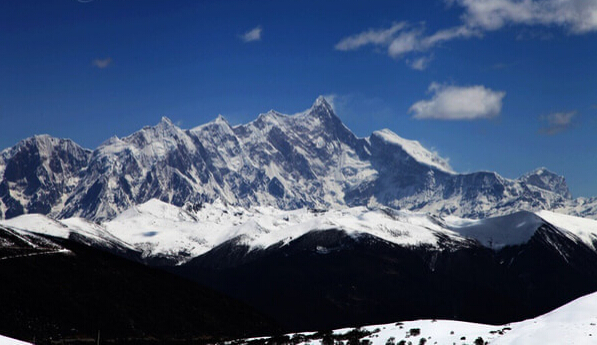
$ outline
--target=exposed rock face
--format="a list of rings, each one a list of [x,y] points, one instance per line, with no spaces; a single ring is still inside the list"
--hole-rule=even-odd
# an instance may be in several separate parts
[[[59,139],[44,135],[24,139],[13,147],[0,152],[0,197],[1,201],[0,210],[4,217],[9,218],[25,213],[39,213],[56,215],[61,211],[67,196],[71,194],[79,183],[91,155],[91,151],[85,149],[68,139]]]
[[[285,209],[304,207],[321,208],[379,204],[400,208],[475,218],[508,213],[517,210],[553,209],[573,205],[564,178],[541,168],[514,181],[492,172],[456,174],[444,159],[422,147],[418,142],[404,139],[386,129],[374,132],[369,138],[358,138],[344,125],[324,98],[320,97],[307,112],[288,117],[271,110],[246,125],[230,126],[223,117],[189,130],[182,130],[165,117],[157,126],[144,128],[125,138],[113,137],[91,152],[80,147],[69,140],[40,136],[27,139],[2,152],[0,160],[0,210],[2,217],[9,218],[24,213],[41,213],[60,218],[79,216],[94,220],[110,219],[129,207],[155,198],[180,206],[187,202],[210,202],[220,198],[228,203],[245,206],[270,205]]]

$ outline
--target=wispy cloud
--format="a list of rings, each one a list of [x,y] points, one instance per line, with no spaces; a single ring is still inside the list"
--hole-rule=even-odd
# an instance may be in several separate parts
[[[386,29],[371,29],[355,35],[346,37],[339,41],[335,46],[336,50],[344,51],[355,50],[367,45],[388,45],[391,41],[396,33],[407,26],[407,22],[401,22],[397,23],[393,23],[391,27]]]
[[[245,42],[250,42],[259,41],[261,40],[262,32],[262,26],[258,26],[240,35],[241,40]]]
[[[456,4],[466,10],[462,17],[466,25],[487,30],[497,30],[509,24],[530,25],[541,25],[548,26],[555,25],[563,27],[573,34],[580,34],[592,31],[597,31],[597,1],[592,0],[468,0],[444,0],[449,4]]]
[[[328,102],[334,111],[337,111],[336,106],[336,101],[338,101],[339,97],[337,94],[333,93],[331,94],[329,94],[323,95],[324,99]]]
[[[432,34],[426,33],[426,28],[424,24],[413,25],[407,22],[398,22],[387,28],[369,29],[360,33],[342,38],[335,46],[335,50],[346,51],[355,50],[370,45],[387,49],[387,54],[394,59],[400,59],[412,53],[426,53],[442,43],[458,39],[467,39],[473,37],[482,38],[485,32],[498,30],[508,25],[541,26],[545,27],[560,26],[572,34],[583,34],[588,32],[597,31],[597,0],[443,0],[450,6],[455,5],[461,7],[464,11],[461,17],[461,25],[439,30]],[[529,30],[525,28],[516,39],[540,39],[545,40],[553,37],[553,33],[540,30]],[[406,61],[409,66],[415,69],[424,69],[423,59],[414,64],[411,59]]]
[[[543,41],[547,41],[552,39],[555,37],[554,33],[543,29],[530,28],[524,28],[516,35],[516,40],[521,41],[536,40],[538,39]]]
[[[413,117],[418,119],[459,120],[471,120],[497,117],[501,111],[503,98],[505,97],[506,93],[502,91],[494,91],[481,85],[469,86],[442,85],[434,82],[429,87],[429,92],[433,94],[432,99],[418,101],[410,107],[409,112],[414,114]]]
[[[429,63],[433,58],[433,56],[425,56],[417,58],[413,60],[408,60],[407,63],[412,69],[419,70],[425,70],[427,67]]]
[[[112,62],[113,61],[111,57],[106,57],[108,58],[100,59],[95,59],[92,61],[92,65],[98,68],[103,69],[108,67]]]
[[[368,45],[372,45],[378,47],[386,48],[389,56],[395,59],[400,59],[412,53],[425,53],[443,42],[459,38],[467,38],[475,36],[481,37],[481,32],[464,26],[459,26],[447,29],[440,30],[430,35],[425,34],[426,28],[424,24],[412,25],[406,22],[394,23],[390,28],[373,29],[351,36],[346,37],[339,41],[335,46],[336,50],[344,51],[355,50]],[[414,69],[421,70],[425,69],[432,57],[429,56],[425,57],[418,57],[407,61],[408,65]]]
[[[577,111],[571,111],[567,112],[561,112],[553,113],[539,117],[542,122],[546,122],[546,126],[540,129],[540,133],[548,135],[554,135],[562,132],[566,130],[573,124],[573,120],[577,113]]]

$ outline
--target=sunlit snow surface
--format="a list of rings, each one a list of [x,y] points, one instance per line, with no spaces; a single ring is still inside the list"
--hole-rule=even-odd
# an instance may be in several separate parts
[[[449,344],[476,344],[475,341],[480,338],[491,345],[531,345],[564,344],[574,345],[597,344],[597,292],[577,299],[561,307],[539,317],[505,325],[489,325],[446,320],[418,320],[366,326],[359,329],[372,333],[360,340],[367,340],[373,345],[400,344],[403,340],[405,344],[436,344],[440,345]],[[288,334],[295,339],[300,335],[312,338],[297,344],[322,345],[322,339],[315,339],[315,332]],[[334,335],[344,335],[355,328],[345,328],[332,331]],[[247,340],[242,340],[233,342],[240,345]],[[253,338],[248,340],[263,339],[268,338]]]
[[[409,140],[402,138],[387,128],[382,130],[373,132],[373,135],[376,136],[385,141],[399,146],[413,158],[419,162],[438,169],[448,173],[454,174],[455,173],[450,166],[448,162],[437,154],[426,149],[417,141],[413,140]]]
[[[41,215],[31,214],[0,221],[0,224],[15,229],[66,238],[73,232],[94,242],[117,243],[120,247],[135,248],[142,251],[145,256],[170,256],[182,262],[205,253],[220,244],[233,239],[251,249],[263,248],[280,243],[285,244],[311,231],[337,229],[356,237],[364,233],[398,245],[407,246],[437,246],[439,236],[463,244],[470,239],[476,240],[483,245],[496,250],[509,245],[523,244],[528,241],[542,224],[550,223],[573,240],[581,241],[594,248],[593,240],[597,239],[597,221],[564,215],[546,211],[534,213],[523,211],[504,216],[478,220],[471,220],[454,217],[441,218],[422,213],[395,210],[387,208],[369,209],[365,207],[357,207],[334,210],[281,210],[270,207],[245,208],[227,205],[218,201],[212,204],[205,204],[195,212],[156,200],[130,208],[112,220],[101,224],[93,223],[80,218],[73,218],[57,221]]]
[[[1,334],[0,337],[0,345],[32,345],[29,343],[25,342],[2,336]]]

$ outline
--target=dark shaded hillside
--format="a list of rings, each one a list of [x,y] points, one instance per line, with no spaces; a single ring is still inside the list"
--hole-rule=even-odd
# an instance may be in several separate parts
[[[441,250],[422,247],[401,247],[368,235],[352,237],[341,231],[334,230],[311,232],[283,246],[251,251],[230,241],[181,267],[173,268],[176,272],[242,300],[266,313],[287,327],[288,331],[327,329],[425,318],[430,319],[437,318],[496,324],[500,324],[537,316],[580,296],[597,290],[597,253],[567,238],[551,227],[544,227],[538,231],[529,243],[496,252],[472,242],[465,246],[446,243],[451,249]]]
[[[8,230],[0,229],[0,275],[2,279],[0,286],[0,334],[41,344],[49,343],[51,339],[94,339],[100,329],[102,342],[131,343],[167,343],[176,339],[192,339],[202,342],[213,339],[273,333],[277,329],[272,323],[243,304],[182,278],[73,242],[53,239],[47,242],[42,237],[24,238]],[[71,253],[55,253],[60,247],[69,249]]]

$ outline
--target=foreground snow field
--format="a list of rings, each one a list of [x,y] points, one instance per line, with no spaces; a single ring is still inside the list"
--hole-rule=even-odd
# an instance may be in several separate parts
[[[597,292],[580,298],[539,317],[520,322],[503,325],[490,325],[444,320],[419,320],[367,326],[359,329],[364,334],[370,334],[360,338],[361,344],[364,339],[372,345],[407,344],[466,344],[517,345],[572,344],[580,345],[597,343]],[[289,334],[289,338],[302,339],[298,344],[323,345],[327,341],[316,333],[305,333]],[[355,330],[351,328],[333,330],[333,336],[328,338],[347,339],[346,335]],[[258,342],[267,338],[240,340],[234,343]]]
[[[32,344],[28,343],[10,338],[0,335],[0,345],[30,345]]]

